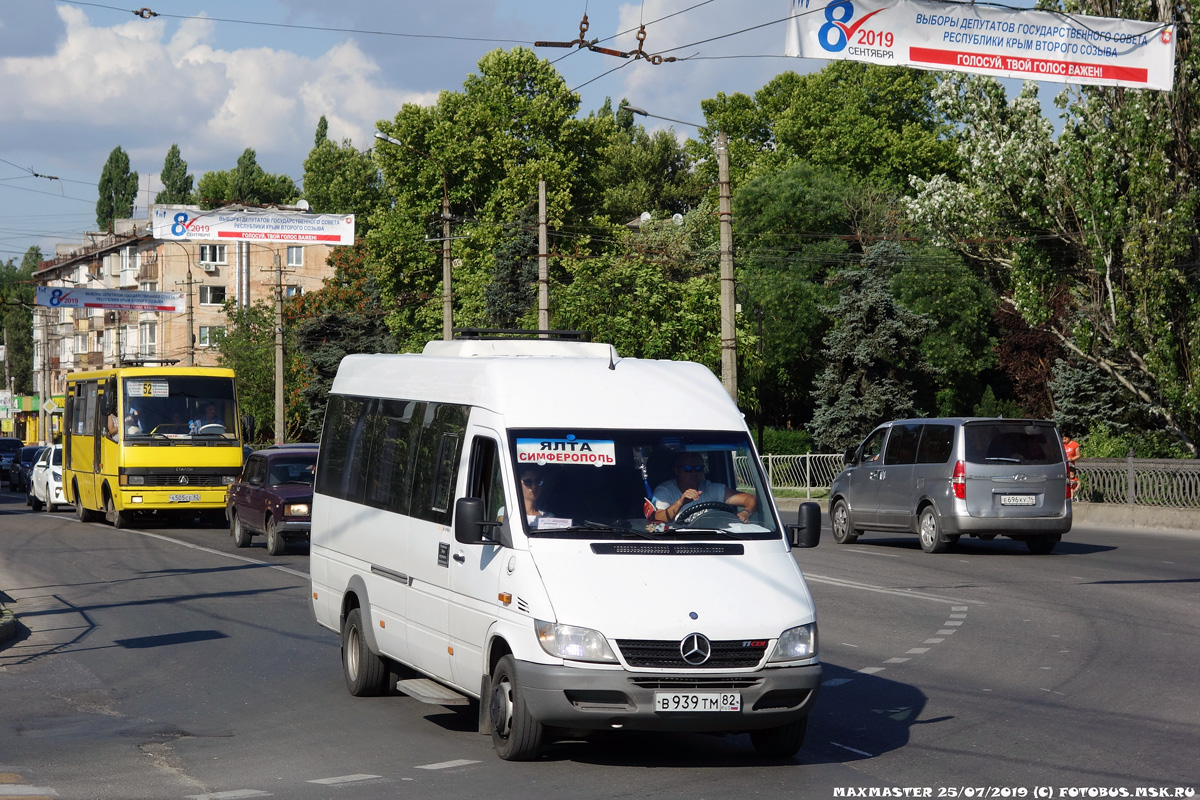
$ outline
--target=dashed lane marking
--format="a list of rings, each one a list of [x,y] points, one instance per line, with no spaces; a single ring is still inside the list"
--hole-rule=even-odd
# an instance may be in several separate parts
[[[381,778],[383,776],[366,774],[354,774],[350,775],[310,780],[309,783],[324,785],[337,785],[363,781]]]
[[[417,766],[416,769],[438,770],[479,763],[481,763],[477,760],[458,759],[450,761],[441,762],[425,765]]]
[[[197,795],[192,795],[186,796],[187,800],[240,800],[243,798],[251,798],[271,796],[270,792],[258,790],[244,789]]]

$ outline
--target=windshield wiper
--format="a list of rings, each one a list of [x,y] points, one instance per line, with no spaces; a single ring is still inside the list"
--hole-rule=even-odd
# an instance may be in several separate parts
[[[583,520],[581,524],[560,528],[537,529],[536,533],[543,535],[547,534],[552,535],[557,532],[592,532],[597,531],[615,533],[623,535],[630,534],[653,540],[659,539],[661,537],[650,532],[629,527],[618,527],[606,523]]]
[[[714,528],[690,527],[671,528],[669,532],[680,533],[715,533],[738,540],[747,540],[749,537],[730,530]]]

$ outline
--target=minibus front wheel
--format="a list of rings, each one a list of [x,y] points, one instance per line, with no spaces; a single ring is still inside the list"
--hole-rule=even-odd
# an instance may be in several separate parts
[[[542,725],[530,715],[526,706],[523,693],[516,680],[515,661],[512,655],[505,655],[497,664],[493,673],[491,693],[489,703],[493,745],[501,759],[509,761],[528,761],[537,757],[543,733]]]
[[[342,659],[345,682],[350,693],[354,696],[378,696],[385,691],[389,672],[383,658],[371,652],[364,634],[361,608],[355,607],[350,610],[346,617],[342,631]]]
[[[783,759],[790,758],[798,752],[804,743],[808,720],[807,715],[798,719],[778,727],[750,731],[751,742],[759,756],[770,759]]]

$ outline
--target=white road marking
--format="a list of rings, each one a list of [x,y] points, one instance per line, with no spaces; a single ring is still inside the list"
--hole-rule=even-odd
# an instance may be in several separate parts
[[[804,576],[806,581],[874,592],[950,604],[968,602],[982,605],[982,601],[970,601],[960,598],[952,598],[904,589],[885,587],[819,575],[805,571]]]
[[[943,624],[949,627],[958,626],[962,625],[962,621],[948,621]]]
[[[829,743],[840,748],[850,751],[863,756],[870,757],[875,757],[871,754],[845,745],[840,744],[836,742],[830,741]]]
[[[900,555],[896,554],[877,552],[872,550],[856,548],[849,548],[844,551],[847,552],[855,552],[863,554],[885,557],[900,558]]]
[[[945,638],[929,638],[922,643],[929,644],[935,644],[943,642]]]
[[[418,769],[437,770],[478,763],[481,763],[476,760],[459,759],[450,761],[436,763],[425,765],[417,766]]]
[[[841,645],[854,648],[858,648],[858,646],[856,645],[851,644],[847,643],[840,643]]]
[[[383,776],[366,774],[354,774],[343,776],[310,780],[306,782],[317,784],[326,785],[337,785],[380,778]]]
[[[6,784],[0,784],[0,795],[4,796],[37,798],[52,797],[60,797],[54,789],[46,787],[39,787],[28,785]]]
[[[308,573],[289,568],[284,566],[240,555],[228,553],[161,535],[141,530],[126,528],[123,532],[154,538],[169,543],[252,564],[272,568],[299,577],[307,581],[311,579]],[[104,523],[88,523],[99,525]]]
[[[922,654],[928,652],[930,648],[913,648],[905,652],[909,654]]]
[[[949,616],[950,619],[965,619],[968,615],[964,613],[956,614],[951,613]]]
[[[835,679],[831,679],[822,683],[822,687],[833,687],[845,684],[851,682],[853,679],[845,678],[837,678]]]
[[[951,611],[956,612],[965,612],[969,610],[969,606],[952,606]]]
[[[857,670],[858,673],[867,675],[874,674],[879,672],[884,671],[885,667],[868,667]]]
[[[271,793],[258,790],[244,789],[246,790],[234,790],[207,794],[186,796],[187,800],[238,800],[241,798],[247,798],[271,796]]]
[[[884,663],[894,664],[904,663],[912,659],[906,658],[891,658],[884,661]]]

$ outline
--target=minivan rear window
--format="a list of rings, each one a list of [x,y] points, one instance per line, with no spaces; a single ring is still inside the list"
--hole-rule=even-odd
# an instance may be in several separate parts
[[[998,463],[1036,465],[1047,465],[1063,462],[1063,454],[1060,441],[1053,426],[1045,424],[986,422],[964,424],[965,454],[968,462],[979,464],[994,464]]]

